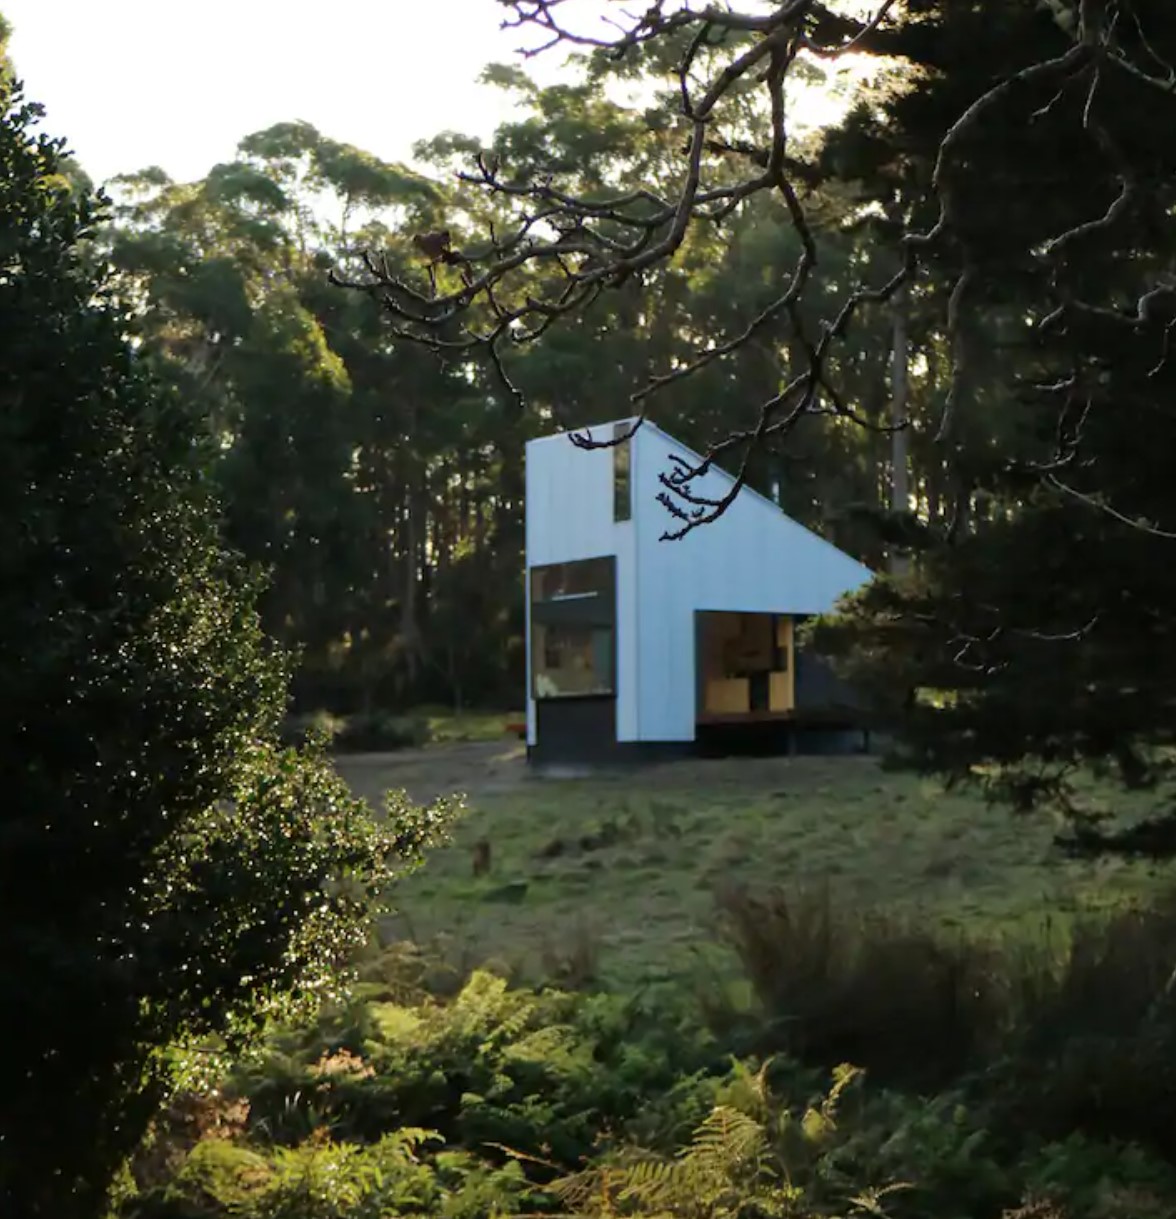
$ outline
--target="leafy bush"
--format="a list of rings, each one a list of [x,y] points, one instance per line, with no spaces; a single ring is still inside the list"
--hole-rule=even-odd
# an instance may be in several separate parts
[[[342,716],[323,711],[288,717],[283,726],[283,737],[294,744],[315,736],[324,737],[336,752],[382,752],[423,745],[429,742],[429,726],[427,720],[419,716],[392,714],[380,711]]]
[[[281,727],[281,738],[286,745],[299,745],[310,739],[318,739],[331,746],[347,724],[345,718],[324,710],[320,710],[312,713],[287,716]]]
[[[342,752],[369,752],[388,751],[424,745],[430,740],[427,721],[419,717],[376,712],[368,714],[356,714],[347,718],[344,725],[334,738],[335,748]]]
[[[405,1127],[368,1145],[338,1142],[320,1135],[292,1148],[277,1148],[267,1156],[213,1139],[199,1144],[169,1186],[132,1204],[127,1213],[141,1219],[208,1219],[230,1215],[245,1219],[384,1219],[388,1216],[437,1216],[446,1219],[480,1219],[484,1216],[516,1214],[534,1201],[533,1193],[516,1161],[495,1167],[463,1152],[432,1150],[443,1140],[432,1132]]]
[[[478,742],[504,739],[508,716],[492,713],[455,713],[439,707],[421,706],[402,713],[383,711],[360,712],[344,715],[322,710],[288,716],[283,726],[283,736],[288,743],[297,744],[314,735],[324,735],[338,752],[383,752],[429,744]]]
[[[283,1038],[264,1059],[240,1071],[234,1090],[250,1102],[250,1125],[274,1142],[294,1144],[323,1127],[336,1137],[368,1142],[403,1126],[440,1130],[450,1145],[474,1149],[493,1143],[567,1164],[589,1152],[601,1131],[635,1122],[646,1136],[679,1125],[678,1109],[691,1107],[699,1070],[718,1061],[708,1041],[671,1012],[602,996],[580,998],[554,991],[510,990],[502,979],[477,971],[450,1003],[429,1001],[412,1006],[377,1001],[335,1011],[312,1030],[304,1029]],[[325,1069],[333,1060],[340,1069]]]
[[[1028,1146],[1021,1157],[1003,1160],[992,1153],[996,1141],[981,1121],[952,1094],[928,1101],[867,1088],[862,1072],[843,1065],[834,1071],[831,1085],[807,1096],[794,1080],[784,1094],[769,1086],[770,1068],[754,1070],[738,1064],[714,1106],[672,1155],[626,1145],[607,1150],[583,1170],[556,1180],[549,1188],[573,1214],[602,1219],[625,1215],[691,1219],[760,1219],[771,1216],[812,1219],[869,1215],[897,1219],[975,1219],[1020,1214],[1026,1219],[1124,1219],[1131,1212],[1141,1219],[1170,1215],[1176,1198],[1176,1172],[1135,1149],[1079,1142]],[[1037,1200],[1020,1211],[1013,1208],[1028,1197]]]
[[[172,1084],[175,1047],[245,1040],[287,997],[321,996],[338,982],[337,968],[366,937],[397,863],[415,859],[445,816],[446,805],[425,812],[398,801],[380,823],[351,793],[320,751],[282,748],[278,736],[290,664],[258,626],[259,577],[226,548],[206,471],[214,445],[204,407],[161,386],[127,338],[134,321],[117,303],[110,271],[95,258],[92,240],[106,203],[71,177],[61,143],[37,133],[38,115],[5,72],[0,77],[0,520],[0,770],[4,775],[0,825],[0,982],[11,1045],[0,1080],[0,1212],[91,1219]]]

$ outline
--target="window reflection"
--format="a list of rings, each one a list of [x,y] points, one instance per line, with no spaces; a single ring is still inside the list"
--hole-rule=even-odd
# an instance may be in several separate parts
[[[533,629],[533,645],[532,662],[535,698],[548,698],[613,693],[613,632],[611,627],[597,627],[572,624],[534,624]]]
[[[628,435],[631,429],[630,423],[616,423],[614,427],[613,469],[614,477],[614,521],[623,522],[631,519],[632,502],[631,471],[631,439]]]
[[[543,566],[532,569],[532,602],[536,603],[604,593],[610,587],[613,561],[610,557]]]

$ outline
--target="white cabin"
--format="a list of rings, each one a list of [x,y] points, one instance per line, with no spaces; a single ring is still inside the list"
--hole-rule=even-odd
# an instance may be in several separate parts
[[[790,518],[768,499],[745,487],[720,519],[693,530],[680,540],[661,540],[679,524],[658,500],[661,474],[671,469],[673,456],[697,463],[698,456],[647,421],[621,446],[584,450],[566,432],[534,440],[526,446],[527,752],[536,761],[606,760],[652,750],[687,752],[698,743],[757,738],[796,747],[800,728],[852,729],[852,697],[817,660],[800,655],[793,630],[798,619],[826,611],[873,576],[867,568]],[[718,496],[733,484],[729,475],[715,470],[693,488],[696,494]],[[631,429],[628,420],[581,429],[597,440],[608,440]]]

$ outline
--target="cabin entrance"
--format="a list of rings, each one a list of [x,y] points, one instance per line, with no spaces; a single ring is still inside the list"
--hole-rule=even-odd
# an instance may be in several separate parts
[[[792,616],[758,613],[702,611],[696,613],[696,670],[698,679],[697,720],[699,724],[735,723],[791,718],[796,706],[794,626]]]

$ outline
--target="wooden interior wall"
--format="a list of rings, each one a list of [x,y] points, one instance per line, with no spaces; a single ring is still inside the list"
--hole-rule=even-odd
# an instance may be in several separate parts
[[[699,614],[699,619],[700,713],[704,715],[733,716],[752,714],[752,680],[747,674],[765,674],[768,681],[768,713],[786,713],[795,707],[795,688],[792,623],[790,619],[766,614],[745,614],[729,612],[705,612]],[[778,649],[784,653],[777,664]]]
[[[775,711],[792,711],[795,707],[795,668],[794,625],[791,617],[781,616],[776,619],[776,647],[784,662],[784,668],[773,671],[770,678],[770,710]]]

